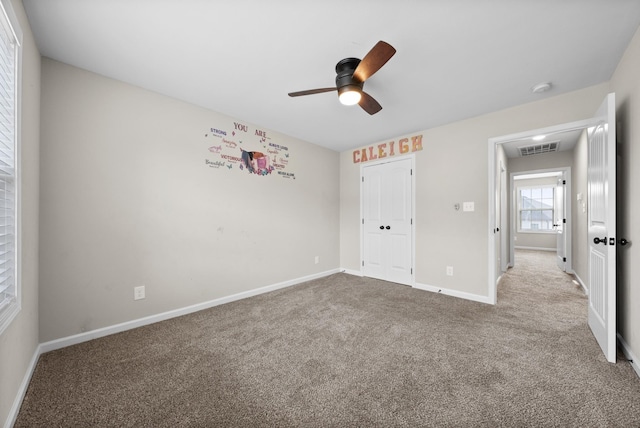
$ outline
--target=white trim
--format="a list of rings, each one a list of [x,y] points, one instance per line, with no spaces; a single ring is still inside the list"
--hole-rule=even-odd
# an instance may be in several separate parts
[[[582,279],[574,272],[572,272],[573,275],[579,284],[582,288],[586,296],[588,294],[588,290],[587,287]]]
[[[552,252],[556,252],[557,248],[536,247],[522,246],[514,246],[514,249],[529,250],[547,251]]]
[[[22,285],[21,281],[22,275],[22,207],[22,168],[21,164],[22,160],[21,151],[22,144],[21,140],[22,136],[22,39],[23,35],[20,23],[16,16],[10,1],[1,0],[0,12],[8,22],[8,28],[12,33],[17,46],[14,68],[15,74],[15,116],[14,189],[15,204],[14,245],[13,251],[14,263],[14,280],[15,300],[3,308],[0,318],[0,335],[4,332],[22,310]]]
[[[617,338],[622,349],[623,353],[627,359],[629,363],[636,373],[636,374],[640,379],[640,362],[622,336],[617,332]]]
[[[413,288],[445,295],[478,302],[488,304],[493,304],[488,296],[483,296],[445,288],[424,284],[415,283]]]
[[[26,372],[20,385],[12,406],[9,411],[7,418],[4,425],[5,428],[9,428],[13,426],[19,413],[21,406],[33,374],[34,373],[39,358],[42,353],[41,345],[38,345],[30,362]]]
[[[339,270],[343,273],[344,273],[355,276],[362,277],[364,276],[361,271],[357,270],[342,268]]]
[[[23,41],[23,35],[21,27],[19,24],[19,21],[15,14],[11,1],[7,0],[1,0],[2,6],[4,10],[4,15],[11,25],[11,30],[19,46],[21,46]]]
[[[90,331],[66,337],[46,342],[40,345],[42,353],[48,352],[113,334],[129,330],[162,321],[203,310],[223,304],[266,293],[330,275],[340,272],[339,268],[327,271],[251,290],[177,309],[145,317]]]

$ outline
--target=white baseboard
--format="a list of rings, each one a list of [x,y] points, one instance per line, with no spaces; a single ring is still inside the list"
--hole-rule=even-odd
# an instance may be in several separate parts
[[[331,270],[259,288],[216,299],[154,315],[74,335],[50,341],[40,344],[41,353],[48,352],[113,334],[125,331],[188,314],[206,309],[223,304],[262,294],[295,285],[304,282],[324,277],[341,271],[338,269]]]
[[[514,246],[514,249],[529,250],[544,251],[555,252],[558,250],[555,248],[535,247],[521,246],[520,246]]]
[[[459,291],[423,284],[418,283],[414,283],[412,287],[418,289],[431,292],[443,294],[455,297],[479,302],[483,303],[492,304],[491,300],[487,297]],[[341,268],[340,271],[341,272],[352,275],[362,277],[364,276],[361,271]]]
[[[413,287],[419,289],[423,290],[447,295],[468,300],[489,304],[493,304],[492,303],[488,296],[483,296],[450,289],[423,284],[416,283]]]
[[[12,406],[10,409],[9,413],[4,425],[5,428],[10,428],[14,425],[27,390],[38,361],[39,357],[42,353],[41,349],[41,345],[38,345],[30,362],[26,372],[20,385]]]
[[[360,277],[364,277],[363,276],[362,272],[358,270],[355,270],[342,268],[341,267],[340,272],[356,276]]]
[[[627,359],[634,370],[640,379],[640,362],[634,354],[622,336],[618,332],[617,338],[624,354]]]
[[[573,274],[577,281],[579,283],[583,290],[585,294],[588,294],[588,290],[583,281],[574,271]]]

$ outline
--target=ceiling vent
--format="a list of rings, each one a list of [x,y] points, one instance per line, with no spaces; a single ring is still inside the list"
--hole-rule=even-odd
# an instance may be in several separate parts
[[[550,142],[523,147],[519,147],[520,156],[527,156],[558,151],[559,141],[553,141],[555,142]]]

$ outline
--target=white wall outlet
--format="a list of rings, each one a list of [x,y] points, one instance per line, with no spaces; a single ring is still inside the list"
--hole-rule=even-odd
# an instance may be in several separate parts
[[[315,256],[315,264],[319,264],[319,260],[320,260],[319,256]]]
[[[138,287],[134,287],[134,300],[138,300],[146,298],[145,297],[145,286],[136,286]]]
[[[475,202],[463,202],[463,211],[468,212],[474,211],[475,210],[474,203]]]
[[[446,275],[449,276],[453,276],[453,267],[451,266],[447,266],[446,269]]]

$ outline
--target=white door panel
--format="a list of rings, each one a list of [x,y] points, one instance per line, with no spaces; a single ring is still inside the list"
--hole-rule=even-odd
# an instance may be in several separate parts
[[[411,158],[387,163],[363,167],[363,226],[364,230],[363,237],[363,275],[405,284],[412,285],[412,197]]]
[[[588,197],[589,289],[588,323],[597,341],[609,362],[616,362],[616,238],[616,158],[615,117],[615,94],[609,94],[596,114],[597,125],[588,129]]]

